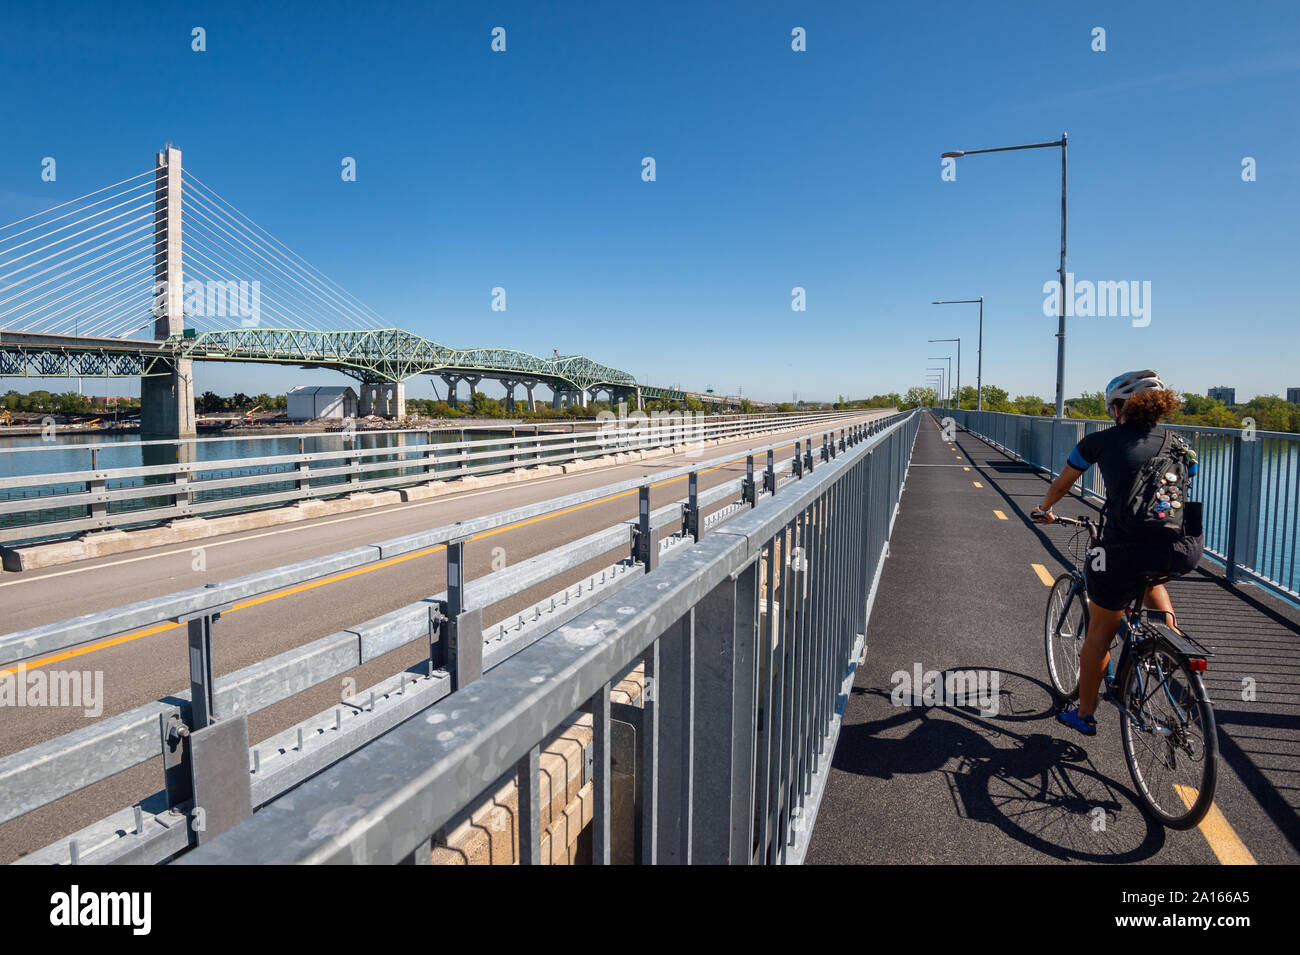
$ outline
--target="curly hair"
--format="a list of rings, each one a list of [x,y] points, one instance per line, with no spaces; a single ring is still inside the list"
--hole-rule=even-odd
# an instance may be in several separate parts
[[[1140,392],[1124,401],[1120,409],[1125,421],[1145,430],[1150,430],[1156,426],[1160,420],[1178,410],[1182,403],[1178,394],[1169,390],[1156,389]]]

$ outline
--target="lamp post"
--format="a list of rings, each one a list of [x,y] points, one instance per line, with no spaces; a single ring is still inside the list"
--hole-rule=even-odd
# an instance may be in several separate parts
[[[932,366],[925,369],[928,371],[935,371],[939,372],[941,391],[941,397],[946,394],[947,388],[946,384],[947,380],[944,376],[945,370],[944,366]],[[946,399],[944,404],[946,408]]]
[[[927,386],[932,388],[939,402],[942,402],[942,388],[943,390],[942,374],[935,376],[930,376],[927,380]]]
[[[981,295],[978,299],[970,300],[944,300],[931,302],[935,305],[954,304],[968,304],[979,303],[979,332],[977,352],[977,411],[982,411],[982,323],[983,299]]]
[[[1067,245],[1067,167],[1068,135],[1064,131],[1059,141],[973,150],[960,150],[944,152],[941,158],[958,158],[969,155],[1042,148],[1059,147],[1061,151],[1061,233],[1059,276],[1059,309],[1055,416],[1058,420],[1064,417],[1064,378],[1066,327],[1066,305],[1065,301]]]
[[[949,398],[951,396],[952,374],[952,360],[951,356],[932,356],[927,360],[943,360],[947,361],[947,386]]]
[[[956,382],[956,407],[960,408],[961,393],[960,389],[961,385],[960,369],[961,359],[961,338],[949,338],[947,339],[937,339],[927,340],[931,343],[944,342],[957,342],[958,348]]]

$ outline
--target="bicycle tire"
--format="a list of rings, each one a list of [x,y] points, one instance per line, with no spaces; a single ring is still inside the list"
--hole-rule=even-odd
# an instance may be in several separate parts
[[[1127,662],[1120,677],[1121,735],[1126,762],[1140,799],[1148,813],[1170,829],[1187,830],[1199,824],[1212,805],[1217,782],[1217,724],[1200,675],[1189,668],[1185,659],[1168,648],[1157,645],[1139,652],[1136,658]],[[1138,728],[1131,714],[1136,681],[1134,675],[1139,665],[1148,666],[1156,658],[1172,664],[1169,675],[1178,674],[1187,687],[1175,694],[1169,690],[1168,675],[1159,686],[1148,689],[1143,717],[1147,722],[1160,723],[1149,700],[1159,696],[1172,705],[1185,705],[1195,727],[1182,729],[1189,742],[1199,741],[1200,757],[1163,739],[1165,753],[1161,756],[1158,740],[1162,734],[1156,731]],[[1198,769],[1199,776],[1194,786],[1157,780],[1152,770],[1163,760],[1174,771],[1179,760]],[[1139,748],[1139,734],[1150,737],[1156,745]]]
[[[1087,633],[1089,620],[1086,592],[1082,587],[1076,588],[1074,575],[1064,572],[1054,582],[1048,596],[1044,625],[1045,649],[1049,679],[1058,697],[1065,701],[1076,700],[1078,692],[1079,652]],[[1072,627],[1078,633],[1062,636],[1061,625],[1070,621],[1076,607],[1079,617]]]

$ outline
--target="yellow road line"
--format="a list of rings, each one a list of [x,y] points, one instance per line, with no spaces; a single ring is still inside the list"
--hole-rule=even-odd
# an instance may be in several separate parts
[[[994,513],[999,520],[1008,520],[1007,516],[1000,510],[994,509],[993,513]]]
[[[963,466],[962,471],[967,472],[971,469],[967,466]]]
[[[445,544],[433,547],[280,591],[264,595],[233,605],[230,613],[310,590],[445,550]],[[25,670],[30,670],[118,645],[183,626],[177,623],[166,623],[135,632],[122,635],[87,646],[40,658],[24,665]],[[639,489],[611,495],[562,510],[502,526],[472,537],[469,541],[477,541],[500,533],[571,513],[599,504],[638,494]],[[709,473],[747,460],[747,455],[699,472]],[[684,475],[650,484],[651,489],[688,479]],[[17,666],[0,670],[0,677],[18,673]],[[794,447],[792,443],[773,449],[778,452]]]
[[[1216,805],[1212,803],[1205,817],[1198,826],[1221,864],[1226,865],[1254,865],[1258,863]],[[1191,808],[1197,797],[1197,791],[1188,786],[1174,783],[1175,789],[1187,808]]]
[[[983,489],[983,485],[978,481],[973,481],[973,483],[974,487]]]
[[[1032,568],[1045,586],[1052,586],[1055,580],[1044,565],[1036,563],[1031,563]]]

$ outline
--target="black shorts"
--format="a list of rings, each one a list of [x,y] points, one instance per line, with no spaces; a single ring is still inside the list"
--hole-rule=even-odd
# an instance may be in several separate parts
[[[1086,584],[1090,600],[1101,608],[1116,611],[1127,608],[1141,593],[1144,575],[1157,574],[1183,575],[1198,566],[1203,550],[1203,537],[1184,537],[1170,543],[1114,540],[1101,542],[1102,554],[1090,553],[1085,564]]]

